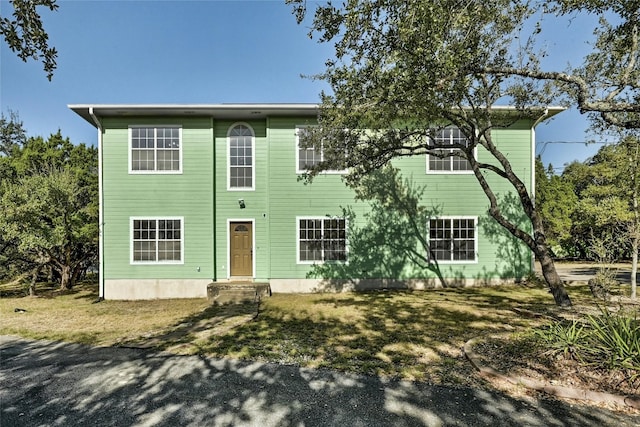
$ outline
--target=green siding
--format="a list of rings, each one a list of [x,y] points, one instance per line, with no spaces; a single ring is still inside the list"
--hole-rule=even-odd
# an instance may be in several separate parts
[[[216,217],[217,225],[216,229],[217,279],[225,279],[229,276],[228,253],[228,226],[227,221],[230,219],[254,221],[254,236],[255,246],[253,251],[255,267],[255,277],[260,280],[268,279],[266,274],[269,249],[267,237],[267,169],[265,164],[268,148],[268,141],[266,135],[266,124],[265,120],[244,122],[228,121],[219,121],[215,123],[215,150],[216,184],[215,188],[216,200]],[[228,141],[227,134],[231,127],[240,122],[251,127],[255,136],[254,148],[255,190],[229,191],[227,178],[228,168]],[[245,208],[241,209],[237,201],[242,198],[245,202]]]
[[[213,155],[211,122],[210,118],[176,119],[132,118],[123,119],[104,119],[103,151],[104,245],[104,257],[105,277],[109,279],[137,279],[150,278],[157,279],[188,278],[192,279],[213,278]],[[128,128],[132,125],[182,125],[182,174],[128,174]],[[152,217],[177,216],[184,217],[184,264],[135,265],[130,263],[130,217]]]
[[[296,229],[296,216],[341,216],[343,207],[354,205],[354,192],[343,184],[339,174],[319,175],[310,185],[300,181],[296,171],[296,149],[295,126],[307,124],[306,120],[293,118],[285,119],[270,119],[269,181],[270,189],[269,197],[271,257],[271,278],[305,278],[312,267],[305,264],[297,264],[296,244],[297,240]],[[356,206],[358,213],[363,214],[364,206]]]
[[[366,203],[354,201],[354,192],[343,184],[339,174],[320,175],[310,184],[302,183],[296,173],[296,125],[308,124],[307,118],[283,117],[243,122],[251,127],[255,135],[255,191],[230,191],[227,187],[228,159],[228,131],[237,121],[214,121],[210,118],[174,118],[127,117],[116,119],[104,119],[103,149],[104,245],[104,265],[106,279],[225,279],[229,276],[228,253],[228,220],[253,220],[255,272],[256,280],[280,278],[306,278],[313,270],[312,266],[296,263],[296,216],[341,216],[344,208],[352,209],[356,219],[348,225],[350,229],[362,229],[373,225],[367,223],[369,208]],[[473,174],[427,174],[425,156],[400,159],[393,162],[414,185],[426,187],[424,204],[445,216],[478,216],[478,263],[441,265],[441,271],[446,278],[472,278],[485,279],[520,276],[529,271],[530,253],[506,235],[487,214],[488,202]],[[175,124],[182,126],[182,174],[128,174],[128,127],[132,125],[162,125]],[[131,265],[130,260],[130,219],[134,217],[184,217],[184,265]],[[527,187],[531,188],[531,122],[521,121],[515,126],[494,131],[495,140]],[[407,265],[394,278],[434,277],[433,273]],[[489,181],[501,198],[509,198],[510,187],[506,181],[496,176],[488,176]],[[492,161],[486,152],[479,148],[478,156],[481,161]],[[240,208],[238,199],[244,199],[245,209]]]

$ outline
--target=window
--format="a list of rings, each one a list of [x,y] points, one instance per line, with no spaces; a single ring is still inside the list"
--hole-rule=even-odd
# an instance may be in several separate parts
[[[228,137],[229,144],[228,177],[228,189],[233,190],[254,190],[254,170],[253,166],[254,142],[253,133],[250,127],[242,123],[231,128]]]
[[[317,165],[324,160],[324,156],[323,147],[314,147],[304,148],[300,146],[300,138],[309,126],[301,126],[296,128],[296,173],[303,173]],[[327,170],[326,173],[344,173],[346,170]]]
[[[130,172],[137,173],[177,173],[181,172],[181,128],[177,126],[147,127],[139,126],[129,127],[130,143]]]
[[[183,222],[182,218],[167,218],[160,219],[148,218],[131,218],[132,243],[131,258],[133,263],[181,263],[183,260],[182,248],[183,250],[183,242],[182,238],[183,234]]]
[[[436,261],[449,261],[453,262],[466,261],[476,262],[476,249],[477,245],[476,234],[476,226],[477,218],[460,217],[462,218],[438,218],[429,220],[429,244],[431,255]]]
[[[461,155],[453,155],[442,157],[434,155],[427,155],[427,171],[434,173],[450,172],[457,173],[471,173],[471,166],[467,159]],[[436,135],[434,139],[434,144],[439,146],[457,144],[468,146],[470,142],[468,138],[463,134],[461,130],[455,127],[447,127],[440,130]],[[437,152],[443,155],[459,152],[457,149],[438,149]]]
[[[331,261],[346,261],[347,257],[346,242],[346,220],[343,218],[298,218],[298,263],[309,263]]]

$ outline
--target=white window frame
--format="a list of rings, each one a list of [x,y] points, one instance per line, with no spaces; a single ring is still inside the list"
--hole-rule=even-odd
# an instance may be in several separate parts
[[[137,216],[133,217],[130,217],[130,265],[180,265],[184,264],[184,260],[185,234],[184,235],[185,226],[184,217],[168,216]],[[169,260],[159,261],[157,260],[158,250],[157,242],[159,242],[157,225],[160,220],[174,221],[179,219],[180,223],[180,260]],[[138,220],[145,221],[156,221],[156,261],[144,261],[134,260],[134,222]]]
[[[430,220],[473,220],[474,224],[474,250],[473,248],[474,258],[471,260],[455,260],[451,259],[447,260],[441,260],[433,258],[429,247],[428,257],[439,264],[478,264],[478,216],[462,216],[445,216],[431,217],[427,219],[426,229],[427,241],[430,246],[431,238],[430,233],[431,229],[430,224]]]
[[[295,237],[296,241],[296,264],[313,265],[317,265],[327,263],[348,263],[349,255],[349,241],[348,237],[349,231],[349,222],[346,217],[328,216],[296,216],[296,228],[295,226],[296,233]],[[325,260],[324,249],[322,249],[322,260],[300,260],[300,220],[319,220],[324,222],[325,220],[344,220],[345,224],[345,260]],[[323,222],[322,229],[324,235],[324,224]]]
[[[128,126],[128,170],[129,174],[182,174],[183,166],[183,134],[181,125],[173,124],[163,124],[153,125],[137,124]],[[157,128],[178,128],[179,145],[178,150],[179,154],[179,170],[157,170],[158,163],[157,158],[158,149],[157,144]],[[153,150],[154,154],[154,170],[136,170],[132,168],[133,137],[132,132],[134,128],[150,128],[154,130],[154,146]]]
[[[226,140],[227,150],[226,158],[227,164],[227,191],[255,191],[256,158],[255,145],[255,132],[252,126],[245,122],[237,122],[228,127],[227,134],[227,142]],[[252,163],[251,167],[252,179],[252,187],[231,187],[231,131],[238,126],[245,126],[251,131],[251,145]]]
[[[426,154],[426,174],[451,174],[464,175],[473,174],[473,169],[463,170],[453,170],[453,168],[445,170],[434,170],[430,169],[430,164],[429,160],[431,156],[430,154]],[[447,126],[447,127],[440,129],[439,132],[443,131],[447,129],[460,129],[455,126]],[[473,150],[473,155],[477,160],[477,145]],[[450,161],[450,166],[452,165],[454,157],[450,156],[445,158]],[[443,150],[447,150],[446,148],[442,148]],[[456,150],[454,149],[447,149],[450,150]],[[437,157],[436,155],[432,157]]]
[[[300,131],[303,129],[317,127],[317,125],[296,125],[295,130],[295,166],[296,174],[303,174],[309,171],[306,169],[300,169],[299,164],[300,166]],[[339,170],[327,170],[322,172],[322,174],[346,174],[348,170],[344,169]],[[320,152],[320,161],[324,161],[324,151],[322,146]],[[315,148],[306,148],[306,150],[311,150],[315,151]]]

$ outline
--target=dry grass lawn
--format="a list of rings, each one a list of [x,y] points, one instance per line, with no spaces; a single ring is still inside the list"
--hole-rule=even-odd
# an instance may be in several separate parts
[[[150,301],[104,301],[97,303],[97,285],[83,283],[69,293],[61,294],[55,289],[39,287],[38,297],[21,296],[21,292],[0,286],[0,334],[17,335],[30,338],[68,341],[101,346],[114,345],[124,340],[161,333],[173,327],[192,315],[205,309],[208,305],[205,299],[160,300]],[[22,312],[16,309],[27,310]]]
[[[440,383],[467,383],[475,377],[461,350],[463,344],[471,338],[490,333],[527,331],[545,320],[521,315],[518,309],[552,314],[558,310],[547,291],[541,287],[512,286],[508,287],[436,290],[421,292],[405,291],[306,295],[282,294],[264,299],[259,306],[251,304],[236,306],[210,307],[205,299],[134,301],[104,301],[97,303],[96,285],[84,285],[67,294],[60,294],[52,289],[40,289],[40,297],[33,298],[8,294],[0,285],[0,334],[12,334],[26,337],[70,341],[102,346],[119,345],[150,347],[174,352],[259,360],[313,367],[320,367]],[[594,303],[584,287],[570,289],[575,305]],[[16,307],[27,311],[16,312]]]

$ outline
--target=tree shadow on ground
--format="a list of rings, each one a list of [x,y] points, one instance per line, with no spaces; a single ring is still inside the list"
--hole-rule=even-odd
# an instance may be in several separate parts
[[[527,425],[598,426],[605,425],[636,425],[638,418],[599,409],[549,400],[530,401],[515,399],[502,393],[483,388],[457,387],[341,373],[336,371],[308,369],[292,366],[190,356],[172,356],[144,350],[113,348],[94,348],[82,345],[0,338],[3,381],[13,385],[1,391],[0,425],[74,425],[235,426],[243,425],[280,426],[342,426],[346,425],[379,426],[419,425],[426,426],[457,425],[461,426],[482,425],[502,426]],[[402,310],[392,305],[381,310]],[[373,320],[383,326],[382,320],[374,316]]]
[[[199,312],[178,321],[172,325],[168,325],[163,332],[151,335],[138,337],[119,342],[118,345],[123,347],[148,348],[177,351],[189,353],[199,353],[198,341],[207,338],[212,335],[223,335],[230,330],[254,319],[259,315],[260,303],[253,303],[218,305],[212,305]]]
[[[269,302],[254,321],[246,323],[225,336],[211,336],[208,342],[201,345],[203,354],[237,357],[316,367],[320,367],[413,380],[445,383],[451,385],[481,385],[461,351],[463,344],[470,339],[488,334],[526,330],[544,323],[544,319],[532,320],[514,313],[513,307],[555,316],[554,306],[543,303],[546,289],[533,290],[512,286],[489,289],[468,288],[427,291],[375,291],[344,294],[331,294],[296,296],[273,296],[275,303]]]

